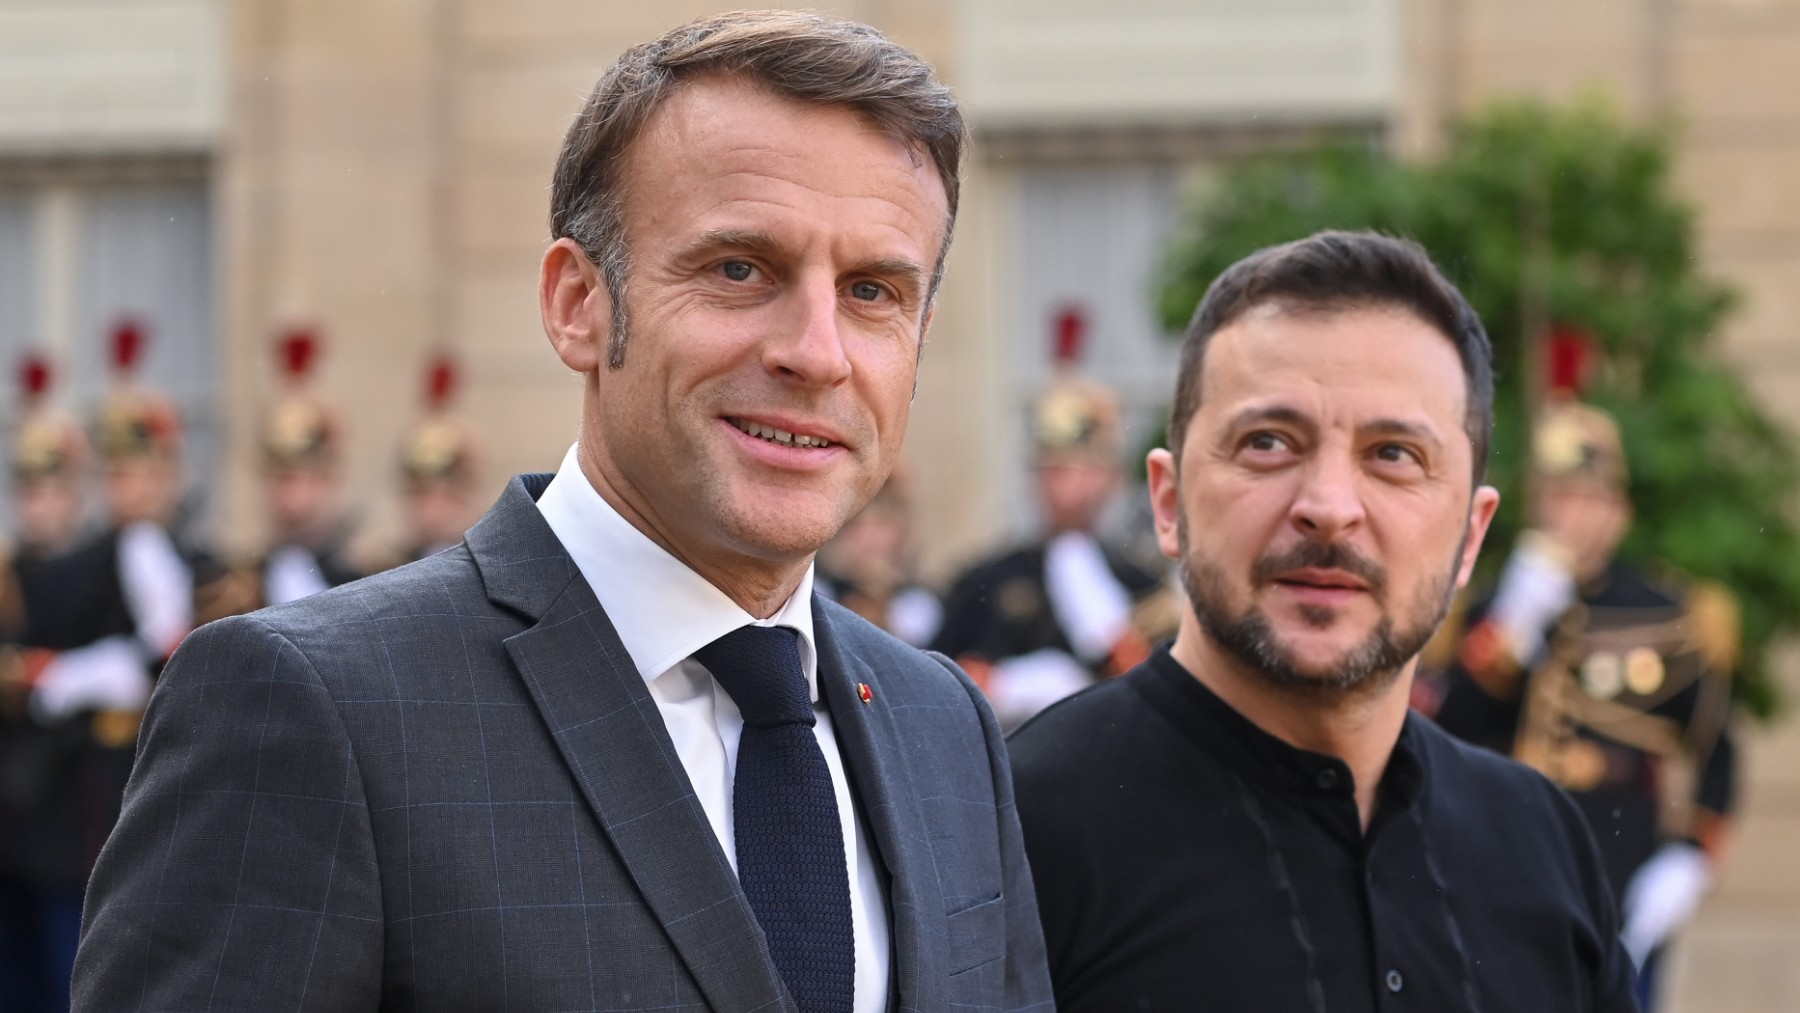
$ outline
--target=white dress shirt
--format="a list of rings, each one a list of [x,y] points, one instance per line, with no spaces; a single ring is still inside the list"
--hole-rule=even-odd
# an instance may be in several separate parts
[[[737,869],[731,804],[735,762],[743,725],[740,709],[692,654],[730,631],[747,625],[786,626],[798,631],[802,670],[814,701],[816,737],[830,772],[845,843],[855,943],[855,1013],[879,1013],[887,1008],[890,955],[886,901],[859,814],[854,805],[829,712],[820,702],[811,604],[813,577],[811,565],[793,596],[769,619],[759,621],[637,529],[598,494],[579,467],[578,447],[572,447],[536,505],[595,593],[657,705],[675,749],[728,861]]]

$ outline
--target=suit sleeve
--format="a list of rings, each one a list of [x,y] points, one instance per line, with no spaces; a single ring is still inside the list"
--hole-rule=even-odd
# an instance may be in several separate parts
[[[947,659],[938,658],[962,683],[980,717],[995,791],[995,807],[1004,880],[1006,950],[1002,1010],[1014,1011],[1054,1009],[1045,945],[1037,905],[1037,896],[1026,856],[1003,733],[986,699],[971,679]]]
[[[288,640],[257,619],[234,618],[208,626],[190,637],[168,665],[149,705],[121,817],[99,858],[89,887],[75,972],[73,1008],[78,1011],[281,1008],[320,1011],[374,1010],[379,1005],[384,921],[369,816],[351,740],[333,701],[310,663]]]

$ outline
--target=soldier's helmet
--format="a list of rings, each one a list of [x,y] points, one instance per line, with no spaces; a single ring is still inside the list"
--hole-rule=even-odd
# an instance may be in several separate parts
[[[283,336],[275,347],[285,389],[263,420],[261,447],[264,465],[270,471],[311,469],[331,470],[337,465],[342,447],[344,428],[336,412],[310,388],[320,349],[318,337],[311,330],[296,328]]]
[[[1067,372],[1053,381],[1035,397],[1031,411],[1032,440],[1038,464],[1081,462],[1117,465],[1123,450],[1123,427],[1119,399],[1111,389],[1093,380]]]
[[[409,486],[430,485],[462,486],[474,483],[480,449],[473,433],[450,413],[450,409],[458,384],[458,371],[454,359],[447,353],[438,353],[427,365],[423,415],[402,435],[399,452],[399,468],[402,480]]]
[[[183,429],[179,409],[170,398],[141,384],[136,377],[148,344],[148,336],[141,322],[127,319],[116,325],[111,336],[113,388],[101,406],[97,426],[97,442],[101,456],[108,462],[148,459],[174,461],[180,457],[183,443]]]
[[[75,418],[54,408],[50,402],[54,381],[54,371],[48,357],[33,352],[22,359],[18,373],[20,415],[10,450],[10,467],[15,483],[72,478],[80,472],[89,459],[89,447],[83,428]]]
[[[1570,399],[1558,398],[1540,410],[1533,432],[1531,461],[1533,477],[1540,481],[1588,483],[1611,490],[1623,490],[1628,486],[1629,475],[1620,427],[1610,415],[1595,407]]]

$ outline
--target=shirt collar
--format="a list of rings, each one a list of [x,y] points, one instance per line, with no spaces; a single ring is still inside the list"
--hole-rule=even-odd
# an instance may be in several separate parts
[[[652,682],[719,637],[747,625],[784,626],[797,630],[803,671],[813,698],[817,702],[817,660],[811,603],[815,571],[810,562],[793,596],[768,620],[758,620],[733,602],[726,594],[662,548],[618,513],[594,488],[580,468],[577,445],[570,448],[552,481],[537,501],[537,507],[594,592],[645,683]]]
[[[1248,777],[1290,793],[1317,798],[1353,799],[1354,781],[1347,764],[1336,757],[1298,748],[1267,732],[1239,713],[1173,658],[1169,643],[1164,644],[1148,659],[1154,675],[1145,688],[1161,705],[1158,709],[1184,730],[1199,746]],[[1423,756],[1417,745],[1414,723],[1422,718],[1409,712],[1383,776],[1380,807],[1408,808],[1417,801],[1425,784]]]

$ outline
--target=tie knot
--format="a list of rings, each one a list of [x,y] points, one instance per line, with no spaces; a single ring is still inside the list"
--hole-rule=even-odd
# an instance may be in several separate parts
[[[785,627],[744,626],[697,650],[694,655],[734,700],[748,725],[815,724],[815,717],[810,692],[803,674],[796,630]]]

